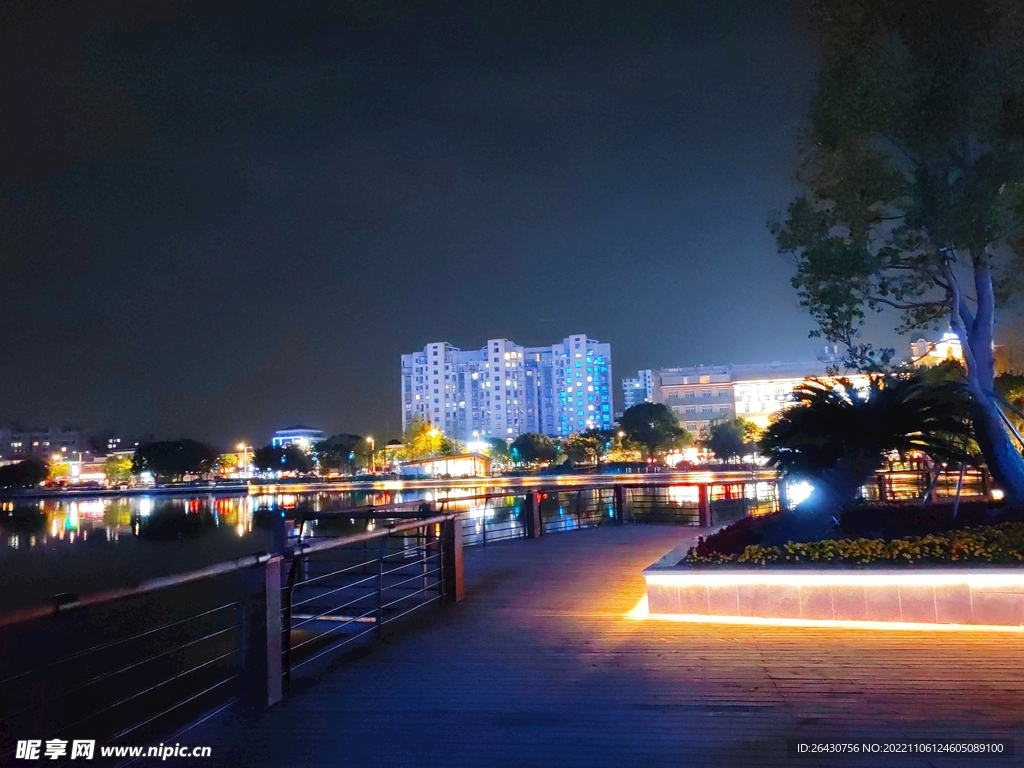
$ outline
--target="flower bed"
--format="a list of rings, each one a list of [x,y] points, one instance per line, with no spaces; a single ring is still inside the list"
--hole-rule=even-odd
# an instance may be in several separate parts
[[[964,529],[945,533],[889,540],[878,538],[841,539],[787,544],[783,546],[764,547],[756,544],[747,545],[739,555],[710,551],[699,552],[695,546],[682,563],[690,567],[713,564],[732,564],[761,565],[791,563],[800,564],[859,566],[877,563],[888,565],[961,564],[998,564],[1015,565],[1024,560],[1024,523],[1004,523],[1000,525]]]
[[[960,528],[967,522],[993,518],[983,509],[954,518],[941,510],[900,509],[893,518],[862,508],[840,521],[845,526],[865,525],[882,533],[903,530],[940,529],[923,535],[896,537],[856,537],[765,547],[758,543],[771,518],[745,519],[698,543],[677,566],[646,569],[649,613],[701,620],[775,621],[785,623],[884,625],[1024,627],[1024,522],[1012,518],[1019,513],[1002,513],[995,524]]]

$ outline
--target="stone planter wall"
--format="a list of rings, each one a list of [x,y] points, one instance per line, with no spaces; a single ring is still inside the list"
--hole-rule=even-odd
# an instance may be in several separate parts
[[[982,570],[940,568],[878,571],[837,570],[817,571],[776,568],[744,571],[715,568],[652,568],[645,570],[649,613],[656,615],[673,615],[826,621],[855,621],[1024,627],[1024,570]]]

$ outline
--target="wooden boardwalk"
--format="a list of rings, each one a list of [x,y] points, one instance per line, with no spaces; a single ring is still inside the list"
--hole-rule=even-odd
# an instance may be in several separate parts
[[[627,618],[645,592],[640,570],[697,534],[696,529],[635,525],[581,531],[469,549],[466,553],[466,601],[404,627],[362,658],[335,665],[314,684],[271,710],[253,714],[226,713],[179,736],[180,743],[212,745],[214,756],[203,764],[249,766],[460,767],[605,766],[984,766],[1024,765],[1024,635],[1008,633],[936,633],[699,625]],[[787,755],[787,739],[842,741],[954,738],[1015,738],[1019,755],[1013,758],[800,758]]]

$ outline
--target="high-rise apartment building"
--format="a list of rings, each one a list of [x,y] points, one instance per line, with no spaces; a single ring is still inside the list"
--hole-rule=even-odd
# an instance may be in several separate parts
[[[467,440],[486,437],[512,438],[529,431],[558,436],[595,428],[608,429],[612,424],[612,381],[610,345],[589,339],[578,333],[548,347],[524,347],[506,339],[491,339],[479,350],[462,351],[445,342],[429,343],[423,350],[401,356],[403,430],[418,416],[450,435]]]
[[[641,402],[654,402],[654,378],[652,369],[639,370],[636,377],[622,379],[623,395],[623,410],[627,410]]]

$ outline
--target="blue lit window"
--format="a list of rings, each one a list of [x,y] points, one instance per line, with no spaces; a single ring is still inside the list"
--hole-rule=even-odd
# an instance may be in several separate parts
[[[582,362],[576,362],[575,365],[576,368],[581,368],[582,366]]]

